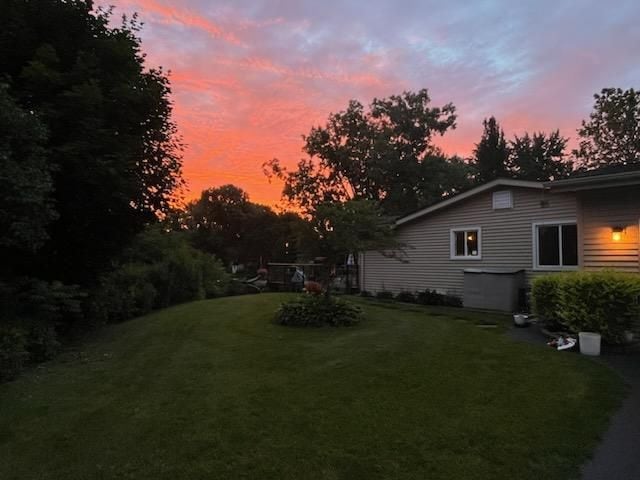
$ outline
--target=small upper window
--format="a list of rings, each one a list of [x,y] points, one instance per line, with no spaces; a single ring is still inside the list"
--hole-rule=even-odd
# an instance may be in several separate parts
[[[481,259],[481,229],[478,227],[469,228],[451,229],[451,259]]]
[[[501,191],[497,191],[493,193],[493,209],[508,209],[513,208],[512,192],[508,190]]]

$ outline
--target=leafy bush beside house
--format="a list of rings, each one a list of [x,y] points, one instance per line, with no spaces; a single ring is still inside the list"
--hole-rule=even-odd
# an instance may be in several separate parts
[[[446,306],[455,307],[463,307],[462,299],[458,296],[445,294],[441,294],[434,290],[427,289],[417,294],[417,302],[424,305]]]
[[[427,289],[415,293],[404,289],[395,295],[390,291],[384,289],[375,293],[375,298],[379,300],[383,300],[387,301],[392,300],[405,303],[415,303],[424,305],[458,307],[462,307],[463,303],[461,298],[455,295],[443,294],[439,293],[435,290]],[[374,296],[369,292],[363,291],[359,294],[364,297],[369,297]]]
[[[606,271],[598,272],[577,272],[549,275],[534,280],[532,291],[535,311],[547,321],[556,322],[572,332],[589,331],[601,333],[605,341],[615,343],[623,341],[625,332],[640,327],[640,274]]]
[[[560,298],[560,284],[564,274],[559,273],[542,276],[534,279],[532,283],[532,296],[533,308],[535,312],[551,330],[558,330],[564,327],[559,316]]]
[[[409,303],[416,303],[417,299],[415,294],[409,291],[401,291],[395,296],[395,300],[400,302]]]
[[[386,290],[381,290],[377,292],[376,293],[376,298],[380,300],[393,300],[394,296],[393,292]]]

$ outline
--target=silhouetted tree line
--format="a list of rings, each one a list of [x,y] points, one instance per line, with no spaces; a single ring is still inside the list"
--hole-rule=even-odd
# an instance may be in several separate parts
[[[456,108],[451,104],[431,108],[429,94],[425,89],[373,100],[367,109],[358,101],[351,101],[346,110],[330,115],[325,125],[312,128],[304,138],[303,152],[307,154],[293,169],[285,168],[277,158],[264,164],[265,175],[283,180],[283,199],[299,207],[312,216],[320,205],[351,200],[373,201],[385,215],[399,216],[442,200],[477,185],[498,178],[511,178],[533,181],[557,180],[577,172],[603,167],[616,168],[633,168],[640,165],[640,91],[610,88],[595,96],[594,110],[578,131],[579,148],[567,153],[567,140],[559,131],[526,133],[508,140],[494,116],[483,120],[483,132],[470,158],[448,157],[433,143],[433,138],[456,127]]]

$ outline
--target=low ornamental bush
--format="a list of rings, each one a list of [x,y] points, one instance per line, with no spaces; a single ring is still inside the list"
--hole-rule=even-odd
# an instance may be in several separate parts
[[[441,294],[433,290],[427,289],[422,291],[417,294],[417,303],[425,305],[445,306],[458,307],[463,307],[462,299],[460,297],[453,295]]]
[[[418,303],[425,305],[442,305],[444,300],[442,295],[438,293],[434,290],[426,289],[426,290],[419,292],[417,297]]]
[[[638,328],[640,316],[640,275],[631,273],[607,271],[597,272],[576,272],[550,275],[534,279],[532,290],[535,311],[546,322],[556,322],[571,332],[588,331],[600,333],[605,341],[616,344],[624,340],[625,332]]]
[[[395,296],[395,300],[399,302],[410,303],[416,303],[417,299],[415,294],[409,291],[401,291]]]
[[[333,326],[351,326],[360,322],[362,315],[361,309],[354,305],[336,298],[332,296],[328,297],[324,295],[303,295],[294,300],[283,304],[276,313],[276,323],[288,326],[310,327]]]
[[[443,305],[453,307],[459,308],[463,307],[463,301],[461,297],[453,295],[444,295],[443,301]]]
[[[385,290],[381,290],[376,293],[376,298],[380,300],[393,300],[394,296],[393,292]]]

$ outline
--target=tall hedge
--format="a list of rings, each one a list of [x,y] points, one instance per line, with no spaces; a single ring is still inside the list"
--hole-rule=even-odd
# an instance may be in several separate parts
[[[548,275],[534,279],[532,293],[535,312],[547,322],[556,323],[573,332],[590,331],[601,333],[604,340],[613,343],[621,342],[626,331],[638,330],[640,323],[640,274],[609,271],[599,271],[595,272],[574,272]]]

